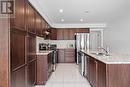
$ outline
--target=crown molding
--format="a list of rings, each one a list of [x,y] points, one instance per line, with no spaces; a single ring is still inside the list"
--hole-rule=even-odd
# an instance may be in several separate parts
[[[54,24],[56,23],[53,24],[54,28],[106,28],[107,26],[107,24],[105,23],[91,23],[77,24]]]

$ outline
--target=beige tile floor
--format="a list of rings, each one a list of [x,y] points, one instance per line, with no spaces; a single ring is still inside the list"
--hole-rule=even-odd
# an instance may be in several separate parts
[[[78,68],[79,67],[75,64],[71,64],[67,63],[68,64],[58,64],[56,71],[52,73],[51,77],[50,77],[45,86],[39,85],[34,87],[91,87],[87,80],[88,79],[86,79],[80,75]]]

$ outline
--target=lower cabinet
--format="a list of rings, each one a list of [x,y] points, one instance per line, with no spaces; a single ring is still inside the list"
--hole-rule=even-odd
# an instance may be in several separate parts
[[[130,64],[107,64],[98,60],[97,59],[87,55],[87,65],[88,65],[86,69],[87,69],[87,78],[90,83],[92,87],[130,87]]]
[[[89,76],[88,77],[90,78],[88,79],[90,83],[92,86],[93,87],[106,87],[106,64],[103,63],[91,57],[89,57],[88,62],[89,60],[88,64],[89,70],[88,68],[89,75],[88,73]]]
[[[51,53],[44,55],[37,55],[37,80],[36,84],[39,85],[45,85],[48,79],[52,72],[52,60]]]
[[[58,63],[64,63],[64,49],[58,49]]]
[[[97,62],[94,58],[90,57],[89,58],[89,63],[88,61],[89,65],[89,71],[88,69],[89,73],[89,81],[92,86],[92,87],[96,87],[96,84],[97,80],[96,82],[97,76]]]
[[[29,63],[28,66],[28,86],[26,87],[34,87],[34,86],[36,82],[36,61],[33,61]]]
[[[65,54],[64,59],[65,63],[74,63],[75,61],[75,49],[65,49],[64,52],[64,56]]]
[[[21,68],[11,72],[11,87],[34,87],[34,86],[36,82],[36,61],[32,61],[34,62],[31,62],[26,66],[21,67]]]
[[[98,82],[97,87],[106,87],[106,64],[102,63],[103,62],[98,61],[97,66],[98,67],[97,72],[97,77],[98,75],[97,80]]]
[[[74,63],[75,61],[75,49],[59,49],[58,52],[58,63]]]
[[[15,71],[12,71],[11,74],[11,87],[27,87],[26,83],[27,79],[26,81],[26,75],[27,67],[23,67]]]

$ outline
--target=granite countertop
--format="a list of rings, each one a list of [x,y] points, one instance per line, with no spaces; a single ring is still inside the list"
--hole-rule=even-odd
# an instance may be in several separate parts
[[[63,47],[57,47],[57,49],[76,49],[73,47],[68,47],[70,48],[66,47],[67,48]]]
[[[84,53],[92,57],[94,57],[96,59],[106,64],[130,64],[130,55],[116,54],[116,53],[111,53],[110,56],[100,56],[100,55],[93,54],[94,52],[91,51],[81,50]],[[95,53],[96,53],[96,52]]]
[[[54,51],[52,50],[44,50],[46,51],[42,51],[35,53],[38,55],[47,55],[52,52]]]

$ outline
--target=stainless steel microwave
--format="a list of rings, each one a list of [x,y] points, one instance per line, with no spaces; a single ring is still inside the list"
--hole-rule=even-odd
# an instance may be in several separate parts
[[[43,43],[39,43],[39,51],[47,50],[47,44]]]

